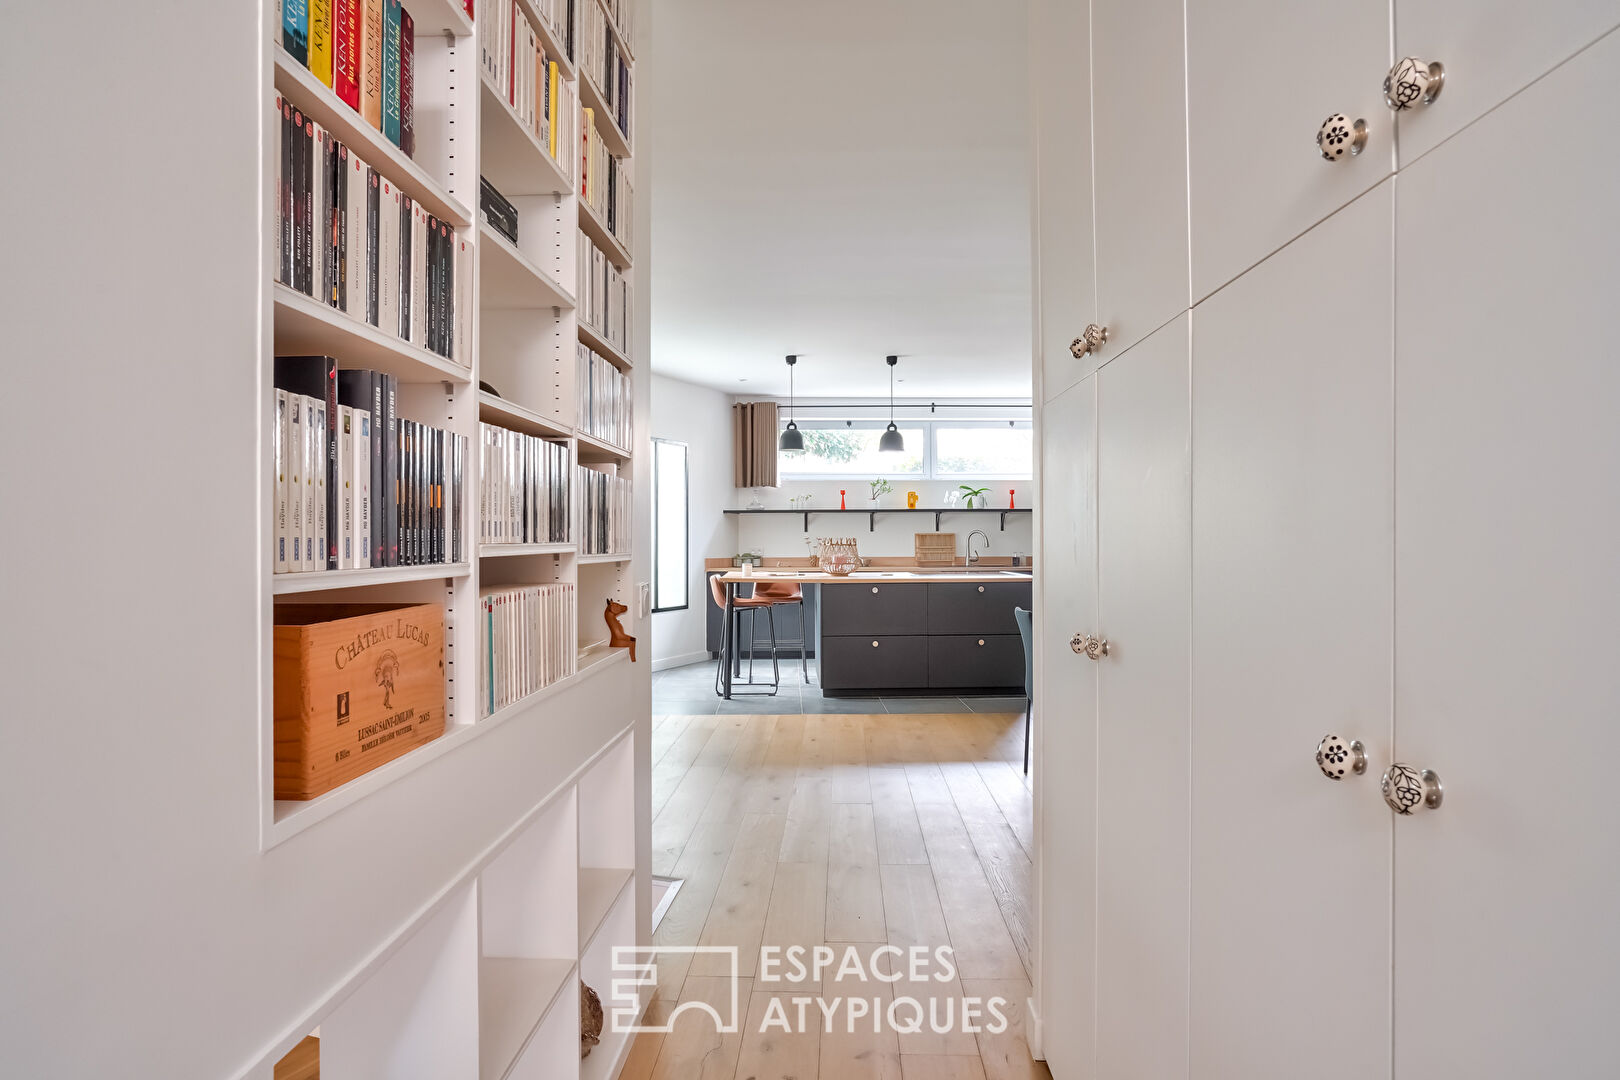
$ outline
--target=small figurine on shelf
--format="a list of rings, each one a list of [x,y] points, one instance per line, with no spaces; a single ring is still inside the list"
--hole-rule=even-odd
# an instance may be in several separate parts
[[[628,647],[631,661],[635,662],[635,650],[636,638],[625,632],[618,618],[627,611],[626,606],[607,598],[604,618],[610,632],[609,646],[613,648]]]
[[[918,492],[914,491],[908,491],[906,496],[908,509],[916,509],[919,498]]]
[[[1009,489],[1009,509],[1015,509],[1015,489]]]
[[[840,489],[840,510],[847,510],[845,499],[846,492],[845,489]]]

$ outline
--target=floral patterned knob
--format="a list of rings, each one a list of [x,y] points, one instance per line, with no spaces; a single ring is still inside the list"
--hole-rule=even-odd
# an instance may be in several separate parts
[[[1345,778],[1347,772],[1359,775],[1365,773],[1367,761],[1364,745],[1358,740],[1349,740],[1333,734],[1323,736],[1316,753],[1316,762],[1321,772],[1331,780],[1339,781]]]
[[[1443,789],[1438,775],[1431,770],[1419,770],[1407,764],[1397,763],[1390,766],[1382,776],[1381,789],[1385,801],[1394,812],[1402,816],[1410,816],[1420,811],[1438,809],[1442,803]]]
[[[1316,139],[1321,156],[1329,162],[1336,162],[1347,156],[1358,156],[1365,146],[1368,134],[1368,125],[1364,119],[1358,119],[1352,122],[1343,113],[1336,113],[1329,116],[1320,127]]]
[[[1384,98],[1389,108],[1396,111],[1404,111],[1420,105],[1429,105],[1440,95],[1444,78],[1444,68],[1438,61],[1424,61],[1411,56],[1397,62],[1386,77],[1383,86]]]

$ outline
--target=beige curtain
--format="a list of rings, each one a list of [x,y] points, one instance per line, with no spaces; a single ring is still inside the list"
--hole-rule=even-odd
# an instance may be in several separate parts
[[[778,405],[773,402],[734,403],[734,486],[742,488],[779,486],[777,465]]]

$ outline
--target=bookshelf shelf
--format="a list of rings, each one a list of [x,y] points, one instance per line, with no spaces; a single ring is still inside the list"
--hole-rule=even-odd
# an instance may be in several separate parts
[[[561,77],[572,82],[577,76],[576,65],[565,49],[562,33],[543,18],[532,0],[519,0],[519,6],[535,29],[543,44],[547,56],[558,63]]]
[[[272,590],[275,595],[285,595],[428,580],[465,578],[470,572],[470,565],[466,563],[434,564],[277,574],[272,577]]]
[[[612,363],[622,371],[629,371],[633,365],[631,359],[608,342],[606,338],[593,327],[581,320],[577,322],[579,338],[600,356]]]
[[[573,959],[542,959],[499,957],[483,957],[479,966],[480,1080],[502,1080],[561,998],[560,993],[578,967]]]
[[[578,556],[578,561],[582,564],[602,564],[623,563],[631,561],[633,555],[629,553],[609,553],[605,554],[583,554]]]
[[[593,110],[598,133],[607,149],[615,156],[625,158],[632,157],[631,145],[617,123],[612,109],[590,75],[586,73],[578,80],[581,90],[581,99],[585,107]]]
[[[456,0],[414,0],[410,8],[415,26],[415,32],[418,36],[426,34],[441,35],[447,32],[457,37],[471,36],[474,31],[473,23],[466,14],[462,4]]]
[[[525,127],[486,73],[480,73],[481,144],[481,174],[507,198],[546,194],[569,194],[573,190],[568,172],[541,144],[537,135]]]
[[[479,553],[480,558],[518,557],[522,556],[572,554],[576,552],[576,545],[572,543],[549,543],[545,544],[480,544]]]
[[[480,419],[485,422],[528,434],[557,438],[569,438],[574,432],[571,427],[518,404],[485,391],[480,391],[478,400]]]
[[[480,222],[478,247],[481,305],[487,309],[574,308],[575,300],[567,292],[506,237],[487,224]]]
[[[583,432],[575,432],[581,461],[597,462],[608,461],[627,461],[633,456],[631,451],[613,445]]]
[[[462,385],[470,380],[470,369],[374,327],[278,282],[273,289],[275,316],[275,352],[281,355],[329,355],[339,358],[344,368],[371,368],[398,376],[402,382],[449,382]]]
[[[579,225],[606,255],[611,262],[621,270],[628,270],[632,264],[632,258],[629,252],[618,239],[609,230],[606,223],[583,198],[579,199]]]
[[[325,128],[432,214],[463,228],[472,225],[473,217],[467,206],[453,196],[414,160],[405,154],[281,47],[273,46],[276,89]]]

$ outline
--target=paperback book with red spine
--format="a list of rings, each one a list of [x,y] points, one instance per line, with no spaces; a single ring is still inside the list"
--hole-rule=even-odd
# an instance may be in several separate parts
[[[359,111],[360,69],[360,51],[363,38],[362,16],[363,12],[363,0],[332,0],[332,19],[334,63],[333,86],[338,96],[353,109]]]
[[[399,77],[400,147],[407,156],[414,156],[413,94],[414,90],[413,60],[414,54],[414,23],[408,11],[401,8],[400,21],[400,73]]]

